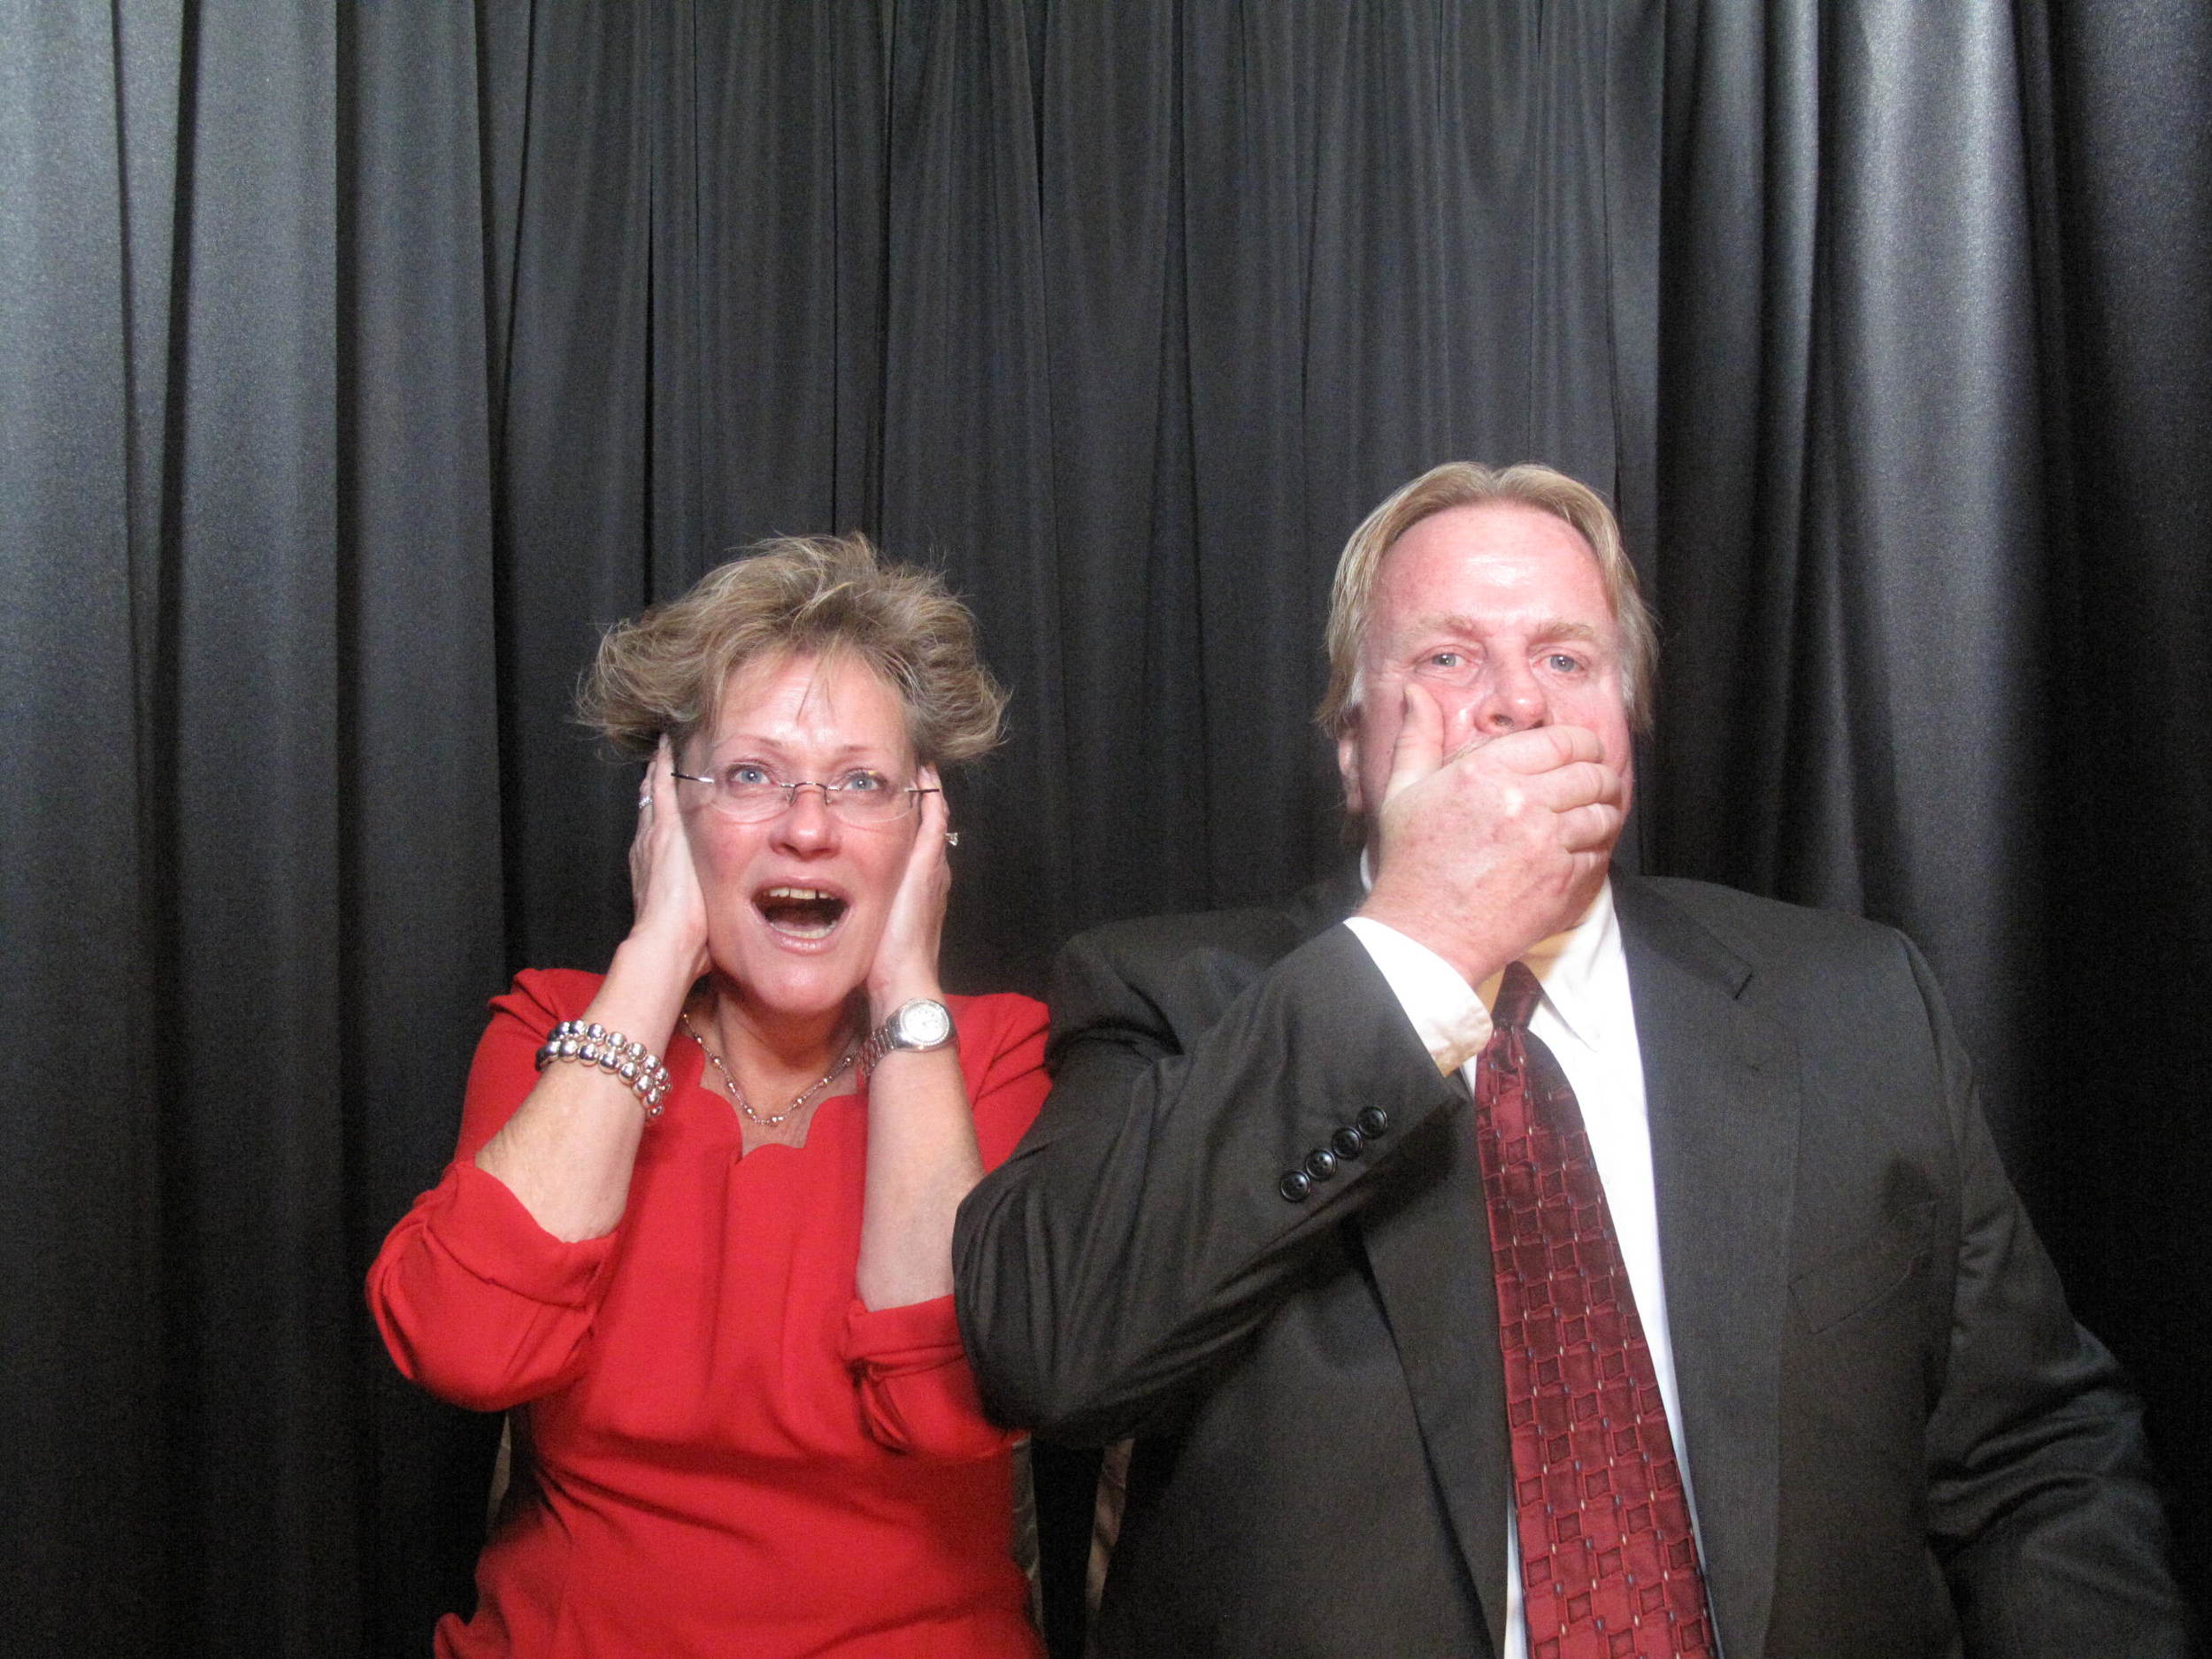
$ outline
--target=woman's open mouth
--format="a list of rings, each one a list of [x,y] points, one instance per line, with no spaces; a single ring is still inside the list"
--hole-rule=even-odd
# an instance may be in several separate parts
[[[849,907],[849,901],[838,894],[810,887],[780,885],[763,888],[754,896],[755,906],[772,931],[795,940],[813,941],[827,938],[835,929]]]

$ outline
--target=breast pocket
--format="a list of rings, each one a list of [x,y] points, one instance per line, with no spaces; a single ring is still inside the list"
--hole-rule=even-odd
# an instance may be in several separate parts
[[[1791,1298],[1801,1327],[1810,1334],[1824,1332],[1879,1303],[1913,1277],[1927,1263],[1932,1247],[1930,1236],[1937,1206],[1932,1200],[1913,1204],[1895,1213],[1870,1238],[1797,1276],[1791,1283]]]

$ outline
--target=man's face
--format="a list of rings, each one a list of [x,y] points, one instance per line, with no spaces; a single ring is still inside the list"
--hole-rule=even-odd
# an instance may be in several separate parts
[[[1509,503],[1450,508],[1418,522],[1386,551],[1371,597],[1354,692],[1358,713],[1337,748],[1349,810],[1370,818],[1385,798],[1408,680],[1418,680],[1439,701],[1445,717],[1445,754],[1525,727],[1553,724],[1581,726],[1598,735],[1606,764],[1632,783],[1632,748],[1622,675],[1620,634],[1595,557],[1575,528],[1551,513]]]

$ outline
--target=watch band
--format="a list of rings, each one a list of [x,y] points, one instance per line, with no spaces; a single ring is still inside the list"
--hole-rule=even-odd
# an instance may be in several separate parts
[[[933,999],[914,999],[895,1009],[862,1047],[856,1064],[858,1075],[864,1079],[887,1054],[896,1051],[925,1052],[956,1043],[956,1030],[946,1005]]]

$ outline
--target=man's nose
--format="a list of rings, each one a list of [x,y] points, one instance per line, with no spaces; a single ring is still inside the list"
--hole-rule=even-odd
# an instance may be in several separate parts
[[[1477,729],[1492,735],[1541,726],[1548,721],[1548,703],[1540,686],[1525,664],[1509,662],[1494,665],[1481,686],[1471,710]]]

